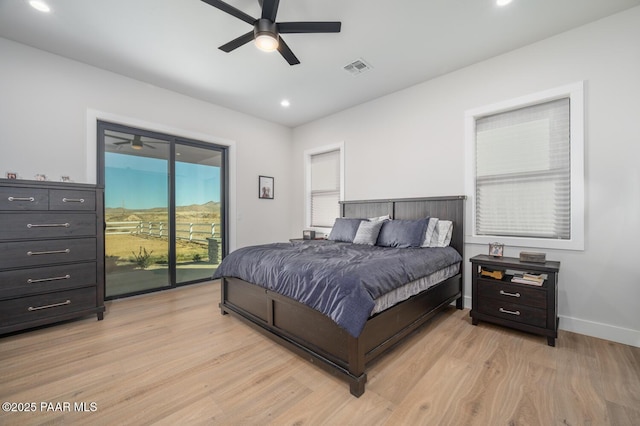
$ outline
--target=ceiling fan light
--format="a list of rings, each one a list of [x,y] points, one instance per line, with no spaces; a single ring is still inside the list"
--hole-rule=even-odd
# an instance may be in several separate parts
[[[136,150],[140,150],[143,149],[143,142],[139,139],[135,139],[131,140],[131,148]]]
[[[267,33],[258,34],[255,38],[255,45],[261,50],[267,52],[271,52],[277,50],[279,43],[276,37],[271,34]]]
[[[39,0],[30,0],[29,2],[30,6],[37,10],[41,12],[45,12],[46,13],[51,11],[50,7],[43,1]]]

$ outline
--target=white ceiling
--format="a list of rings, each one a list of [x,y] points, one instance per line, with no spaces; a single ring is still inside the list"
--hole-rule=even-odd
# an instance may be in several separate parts
[[[250,25],[198,0],[47,0],[53,10],[47,15],[29,7],[27,0],[0,0],[0,36],[9,39],[177,92],[287,126],[294,127],[585,24],[640,4],[640,0],[515,0],[507,7],[497,7],[493,0],[281,0],[276,21],[342,21],[342,31],[338,34],[287,34],[283,37],[302,63],[291,67],[277,52],[263,53],[250,43],[230,53],[219,51],[219,46],[251,30]],[[228,0],[229,4],[256,18],[261,14],[258,0]],[[372,70],[354,77],[342,68],[360,58],[372,65]],[[284,109],[279,102],[286,97],[292,105]]]

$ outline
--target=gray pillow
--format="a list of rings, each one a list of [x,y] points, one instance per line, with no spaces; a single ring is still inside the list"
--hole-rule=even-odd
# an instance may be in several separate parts
[[[353,242],[355,236],[359,227],[360,223],[366,219],[342,218],[337,218],[331,231],[329,235],[328,240],[344,242]]]
[[[375,245],[381,228],[385,222],[384,220],[380,221],[362,221],[360,224],[356,234],[352,243],[356,244]]]
[[[420,247],[423,242],[428,222],[428,218],[416,220],[392,220],[384,223],[380,231],[376,245],[384,247],[409,248],[410,247]]]

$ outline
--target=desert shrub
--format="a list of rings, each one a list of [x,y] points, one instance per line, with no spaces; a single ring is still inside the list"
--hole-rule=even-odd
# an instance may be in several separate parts
[[[151,255],[154,251],[152,250],[148,252],[145,247],[140,247],[138,253],[132,252],[134,256],[133,260],[136,265],[141,268],[144,269],[148,268],[152,262]]]

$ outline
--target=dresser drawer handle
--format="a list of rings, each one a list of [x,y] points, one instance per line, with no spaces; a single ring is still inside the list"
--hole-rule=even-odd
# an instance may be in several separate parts
[[[27,228],[31,229],[32,228],[51,227],[62,227],[69,228],[71,224],[67,223],[57,224],[29,224],[31,223],[27,224]]]
[[[28,311],[36,311],[50,308],[68,305],[72,304],[70,300],[66,300],[65,302],[58,303],[47,305],[35,307],[28,307]]]
[[[41,279],[27,279],[27,283],[32,284],[32,283],[36,283],[52,281],[63,280],[70,279],[70,275],[68,273],[67,275],[58,277],[53,277]]]
[[[10,202],[17,201],[23,201],[34,202],[36,198],[32,197],[14,197],[10,196],[9,198],[8,196],[8,201],[12,201]]]
[[[61,200],[65,203],[69,202],[76,203],[84,203],[85,201],[85,199],[76,199],[64,198]]]
[[[70,249],[66,248],[68,249],[61,250],[49,251],[36,252],[28,251],[27,254],[28,256],[39,255],[58,254],[63,254],[70,253]]]
[[[520,311],[512,311],[506,310],[501,307],[499,310],[501,313],[505,313],[518,316],[520,315]]]
[[[518,291],[518,293],[512,293],[506,292],[502,290],[501,289],[499,293],[502,295],[519,298],[521,297],[521,295]]]

